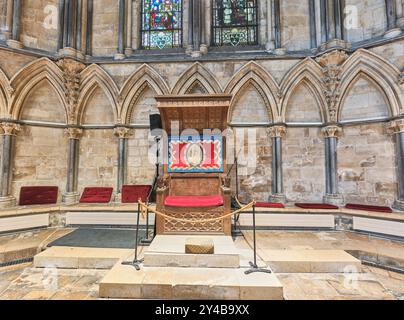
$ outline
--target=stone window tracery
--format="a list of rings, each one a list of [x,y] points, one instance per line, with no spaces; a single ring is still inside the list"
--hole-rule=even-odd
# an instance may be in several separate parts
[[[258,20],[257,13],[258,9],[257,4],[257,0],[212,0],[212,41],[214,46],[227,46],[250,45],[256,45],[258,42]]]
[[[177,48],[182,46],[182,25],[183,7],[182,0],[142,0],[142,21],[141,25],[142,49],[154,49]]]

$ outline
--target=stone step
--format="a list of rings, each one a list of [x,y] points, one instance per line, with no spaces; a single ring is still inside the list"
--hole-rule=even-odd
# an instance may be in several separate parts
[[[174,235],[165,236],[163,235],[158,235],[144,254],[144,267],[184,267],[207,268],[240,268],[240,252],[235,246],[231,237],[223,236],[196,236]],[[207,239],[213,242],[214,248],[214,254],[185,254],[185,244],[188,239]]]
[[[277,277],[273,274],[259,273],[255,273],[248,275],[243,274],[246,269],[222,268],[178,268],[168,267],[164,268],[142,267],[139,272],[133,267],[119,263],[114,266],[100,283],[99,292],[99,298],[124,299],[169,299],[182,300],[205,299],[232,300],[283,300],[283,288]]]
[[[34,267],[39,268],[49,268],[72,269],[110,269],[119,261],[125,259],[133,253],[133,249],[117,249],[95,248],[62,247],[55,246],[47,249],[34,257]]]
[[[260,255],[275,273],[346,273],[344,272],[354,273],[361,272],[361,261],[346,252],[342,250],[260,250]]]

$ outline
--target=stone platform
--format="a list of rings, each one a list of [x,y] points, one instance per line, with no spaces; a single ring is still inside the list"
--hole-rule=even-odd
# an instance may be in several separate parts
[[[361,261],[342,250],[265,250],[264,256],[262,257],[275,273],[342,273],[346,272],[355,273],[361,272]]]
[[[95,248],[62,247],[55,246],[47,249],[34,257],[34,267],[39,268],[50,268],[73,269],[110,269],[119,261],[128,257],[133,253],[133,249],[117,249]]]
[[[201,299],[238,300],[283,300],[283,288],[277,277],[273,274],[256,273],[249,275],[243,274],[246,269],[224,268],[204,268],[144,267],[138,272],[133,266],[126,266],[118,263],[106,276],[100,283],[99,298],[130,299],[169,299],[182,300]]]
[[[99,297],[104,298],[127,299],[203,299],[246,300],[251,299],[276,300],[283,299],[283,287],[274,274],[257,273],[245,275],[246,268],[240,267],[240,252],[235,246],[231,237],[221,236],[195,236],[196,239],[213,241],[215,254],[185,254],[185,243],[190,240],[192,236],[169,236],[157,236],[144,255],[144,263],[140,271],[131,266],[123,265],[119,261],[100,283]]]
[[[240,253],[235,246],[231,237],[219,236],[187,236],[165,235],[158,235],[153,241],[151,245],[144,254],[144,267],[176,267],[219,268],[240,268]],[[185,254],[185,244],[188,239],[208,239],[213,241],[214,247],[214,254]]]

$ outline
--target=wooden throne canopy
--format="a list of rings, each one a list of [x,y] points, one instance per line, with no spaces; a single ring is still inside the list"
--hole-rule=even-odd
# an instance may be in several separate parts
[[[168,170],[167,159],[165,159],[163,183],[158,189],[157,208],[166,214],[180,218],[202,218],[221,217],[226,213],[230,212],[230,189],[224,186],[224,175],[227,169],[226,158],[226,144],[225,137],[221,135],[222,169],[209,172],[173,172]],[[232,96],[225,94],[193,94],[189,95],[169,95],[156,97],[157,105],[161,116],[163,129],[169,137],[182,135],[184,130],[188,129],[197,132],[200,136],[204,134],[204,130],[220,130],[221,134],[228,126],[228,114]],[[197,225],[192,223],[188,224],[178,223],[157,217],[157,234],[198,233],[210,233],[229,234],[231,230],[231,218],[214,223]],[[224,204],[215,207],[203,206],[195,206],[176,208],[168,204],[170,199],[200,197],[208,199],[219,195]],[[164,143],[164,156],[168,157],[167,149],[169,144]]]

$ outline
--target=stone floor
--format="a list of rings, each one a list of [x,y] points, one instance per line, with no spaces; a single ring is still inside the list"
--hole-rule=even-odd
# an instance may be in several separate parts
[[[364,266],[362,274],[276,274],[284,287],[284,294],[286,299],[308,300],[325,299],[397,299],[404,300],[404,275],[372,267]],[[97,299],[99,283],[109,270],[99,270],[39,269],[33,268],[31,262],[14,266],[0,268],[0,300],[15,299],[39,299],[74,300]],[[277,249],[317,249],[372,250],[381,254],[403,258],[404,252],[404,243],[379,239],[351,233],[335,232],[268,232],[258,232],[258,251],[260,258],[265,261],[266,250]],[[32,248],[32,240],[36,243],[42,243],[49,238],[54,238],[55,234],[47,230],[36,233],[30,233],[25,235],[0,237],[0,243],[4,249],[11,240],[14,249],[19,240],[23,239],[22,243],[29,243]],[[236,246],[246,252],[251,242],[251,233],[246,233],[246,240],[242,237],[236,238]],[[58,232],[63,235],[66,230]],[[145,247],[140,247],[141,251]]]

